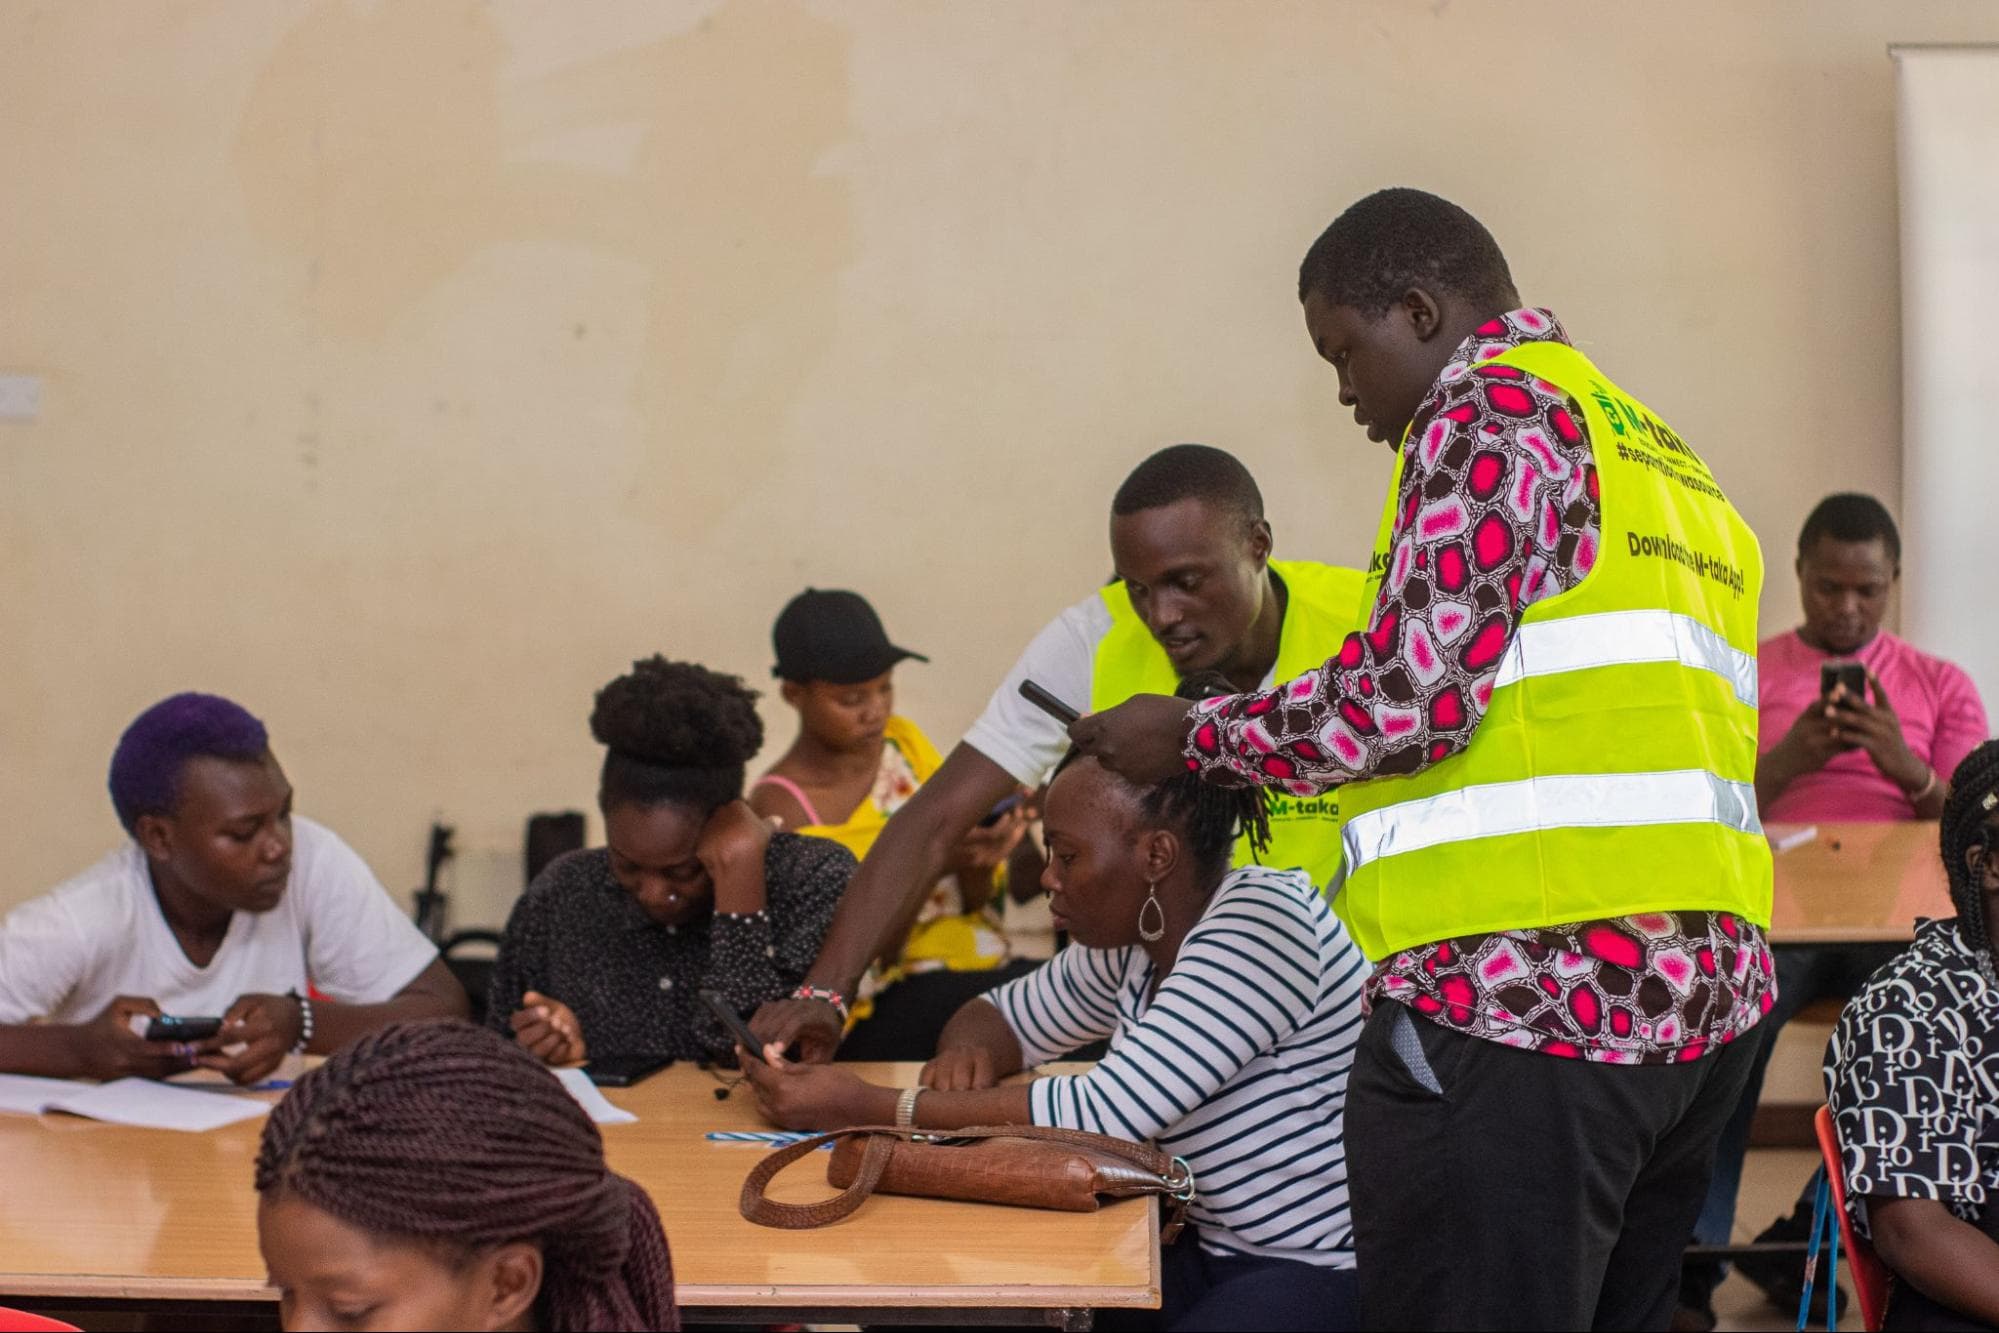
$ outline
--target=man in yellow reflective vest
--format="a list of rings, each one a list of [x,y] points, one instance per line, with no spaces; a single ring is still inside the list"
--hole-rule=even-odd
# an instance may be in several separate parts
[[[1112,501],[1110,548],[1118,580],[1066,610],[1036,636],[993,694],[985,712],[930,778],[888,822],[847,888],[815,964],[795,997],[763,1006],[751,1024],[761,1039],[797,1045],[806,1060],[830,1059],[842,1036],[841,1006],[879,952],[897,936],[913,908],[908,886],[933,883],[954,843],[1012,791],[1042,785],[1070,745],[1062,726],[1019,695],[1019,682],[1030,679],[1075,709],[1104,709],[1142,691],[1172,692],[1181,679],[1213,672],[1238,689],[1256,689],[1311,669],[1336,650],[1355,623],[1364,585],[1361,571],[1302,561],[1277,561],[1260,491],[1247,469],[1229,453],[1196,443],[1160,449],[1129,474]],[[1271,843],[1257,859],[1275,868],[1305,868],[1322,888],[1336,876],[1341,853],[1337,793],[1279,793],[1272,802]],[[929,1059],[939,1030],[963,1000],[1013,975],[1002,969],[978,974],[928,973],[895,985],[919,983],[936,992],[924,1008],[936,1019],[929,1031],[899,1034],[899,1049],[882,1050],[862,1022],[851,1037],[850,1058]],[[1239,844],[1238,863],[1251,854]]]
[[[1346,1130],[1364,1325],[1376,1328],[1666,1328],[1673,1312],[1681,1253],[1706,1189],[1716,1139],[1750,1070],[1753,1028],[1772,1002],[1770,860],[1756,811],[1756,611],[1763,570],[1757,542],[1696,450],[1574,348],[1551,313],[1522,305],[1496,242],[1470,214],[1433,195],[1398,188],[1367,197],[1342,214],[1308,251],[1299,282],[1308,331],[1360,426],[1398,451],[1358,631],[1319,669],[1273,688],[1196,705],[1146,694],[1074,725],[1077,744],[1141,781],[1191,766],[1216,782],[1343,793],[1345,869],[1336,907],[1376,965],[1370,1014],[1349,1085]]]

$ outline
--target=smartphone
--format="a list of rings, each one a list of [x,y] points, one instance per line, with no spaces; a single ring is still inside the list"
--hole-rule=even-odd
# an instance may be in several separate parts
[[[1024,800],[1023,794],[1018,791],[998,802],[979,823],[979,827],[991,827]]]
[[[1867,697],[1867,673],[1864,664],[1859,662],[1822,663],[1820,673],[1821,697],[1828,698],[1833,694],[1835,687],[1843,685],[1848,695],[1860,702],[1865,702]]]
[[[744,1021],[731,1007],[720,993],[711,989],[703,989],[698,993],[711,1011],[742,1047],[749,1058],[763,1061],[762,1045]]]
[[[1019,687],[1019,694],[1060,722],[1065,728],[1075,722],[1080,714],[1031,680],[1023,680]]]
[[[144,1034],[144,1040],[156,1042],[195,1042],[218,1035],[224,1021],[219,1017],[191,1017],[162,1015],[151,1018]]]
[[[601,1058],[589,1061],[584,1067],[584,1074],[597,1086],[622,1088],[631,1086],[673,1063],[670,1057],[645,1055]]]

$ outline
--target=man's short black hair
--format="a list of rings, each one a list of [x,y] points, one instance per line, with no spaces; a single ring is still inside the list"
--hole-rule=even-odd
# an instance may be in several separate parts
[[[1247,468],[1229,452],[1201,444],[1183,443],[1161,449],[1140,463],[1121,484],[1113,499],[1112,512],[1115,517],[1166,506],[1192,497],[1215,505],[1236,510],[1251,525],[1265,517],[1261,492]]]
[[[1859,493],[1839,493],[1824,498],[1806,519],[1798,537],[1798,553],[1801,558],[1823,537],[1843,544],[1882,540],[1891,565],[1900,568],[1901,546],[1898,529],[1886,507],[1875,497]]]
[[[1411,188],[1390,188],[1373,193],[1349,207],[1314,241],[1300,268],[1299,300],[1317,292],[1327,303],[1351,308],[1370,318],[1378,318],[1414,287],[1436,295],[1453,294],[1472,303],[1502,311],[1520,304],[1505,258],[1490,232],[1465,210],[1437,196]]]

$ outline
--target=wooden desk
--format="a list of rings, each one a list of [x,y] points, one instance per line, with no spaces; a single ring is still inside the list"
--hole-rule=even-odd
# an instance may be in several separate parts
[[[1803,845],[1774,853],[1775,892],[1771,938],[1775,944],[1887,942],[1911,940],[1917,916],[1945,918],[1955,914],[1938,850],[1938,824],[1932,821],[1891,823],[1818,824],[1816,837]],[[1775,845],[1801,826],[1771,824],[1767,830]]]
[[[842,1224],[810,1231],[785,1231],[750,1225],[737,1211],[741,1182],[765,1148],[708,1143],[709,1129],[761,1128],[747,1087],[718,1102],[713,1074],[678,1065],[631,1089],[608,1091],[610,1100],[640,1116],[639,1124],[603,1126],[610,1164],[647,1187],[665,1223],[683,1309],[693,1321],[1039,1323],[1086,1328],[1089,1307],[1156,1307],[1160,1298],[1157,1200],[1118,1202],[1095,1214],[1073,1214],[878,1196]],[[138,1130],[57,1116],[0,1116],[0,1302],[54,1311],[129,1305],[214,1309],[272,1302],[257,1245],[252,1170],[262,1120],[200,1135]],[[802,1202],[828,1196],[822,1156],[785,1171],[771,1190],[774,1198]],[[912,1081],[918,1066],[855,1066],[859,1072],[899,1083]]]

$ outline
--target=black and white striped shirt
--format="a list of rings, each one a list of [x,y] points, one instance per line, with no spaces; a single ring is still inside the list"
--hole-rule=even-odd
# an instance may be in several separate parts
[[[1153,963],[1138,945],[1112,951],[1071,946],[1043,967],[988,994],[1016,1035],[1028,1065],[1054,1060],[1091,1041],[1109,1038],[1109,1054],[1088,1074],[1041,1078],[1031,1085],[1033,1121],[1154,1143],[1190,1164],[1198,1192],[1189,1213],[1206,1249],[1346,1268],[1354,1264],[1343,1139],[1344,1097],[1362,1016],[1366,961],[1304,873],[1248,866],[1228,874],[1182,944],[1172,969],[1152,997]]]

